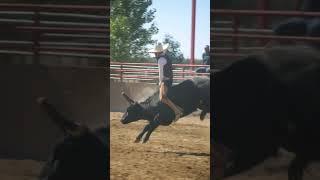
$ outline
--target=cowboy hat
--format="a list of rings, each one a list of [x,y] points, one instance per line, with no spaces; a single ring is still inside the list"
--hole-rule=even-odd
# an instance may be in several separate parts
[[[168,49],[169,45],[170,44],[166,44],[162,45],[161,43],[158,43],[155,47],[155,48],[148,51],[149,53],[153,53],[162,52]]]

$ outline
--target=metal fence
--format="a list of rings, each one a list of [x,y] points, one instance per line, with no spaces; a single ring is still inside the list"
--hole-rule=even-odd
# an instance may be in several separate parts
[[[267,43],[272,40],[281,41],[315,42],[320,42],[320,38],[314,37],[308,37],[302,36],[298,37],[290,36],[277,36],[272,34],[272,29],[265,25],[264,28],[255,27],[251,28],[245,28],[241,27],[242,23],[240,20],[243,16],[250,17],[267,19],[271,19],[271,17],[283,17],[287,18],[294,17],[320,17],[320,13],[316,12],[288,11],[272,11],[250,10],[240,10],[218,9],[211,9],[211,14],[212,18],[210,34],[211,48],[211,56],[215,59],[234,59],[245,56],[249,53],[257,51],[262,50]],[[224,19],[228,17],[228,18],[232,19],[228,21],[224,20],[221,24],[217,19],[221,18]],[[251,46],[243,44],[254,44]],[[247,43],[242,43],[245,41]]]
[[[116,81],[125,82],[142,82],[149,83],[153,84],[158,83],[158,67],[156,63],[129,63],[111,62],[110,65],[110,78]],[[173,69],[174,67],[173,74],[174,84],[175,84],[182,81],[182,80],[189,79],[196,76],[207,76],[210,74],[208,73],[197,73],[193,70],[194,68],[205,67],[209,67],[209,65],[200,65],[180,64],[173,64]]]
[[[28,4],[6,4],[0,3],[0,22],[1,26],[0,45],[0,54],[9,54],[32,55],[35,63],[39,63],[39,56],[43,55],[80,57],[91,58],[102,58],[105,62],[109,56],[109,6],[66,5],[50,5]]]

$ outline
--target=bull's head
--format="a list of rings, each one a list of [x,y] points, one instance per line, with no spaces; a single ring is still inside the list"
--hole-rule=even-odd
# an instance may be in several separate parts
[[[268,134],[257,126],[255,124],[251,126],[247,125],[244,119],[237,120],[233,121],[228,121],[227,119],[219,120],[214,119],[214,127],[211,139],[213,146],[213,174],[216,174],[215,178],[218,179],[224,177],[235,175],[251,168],[264,160],[275,153],[277,149],[275,147],[276,142],[272,141],[272,133]],[[243,125],[239,125],[242,121]]]
[[[87,127],[85,126],[66,119],[59,114],[52,105],[47,102],[46,98],[38,98],[38,103],[41,105],[51,118],[54,123],[65,133],[65,137],[61,143],[55,145],[53,152],[50,156],[46,164],[42,170],[39,178],[42,180],[52,180],[75,179],[107,179],[107,174],[106,170],[107,162],[107,147],[99,137]]]
[[[126,100],[127,100],[130,105],[127,109],[125,113],[123,115],[121,119],[121,123],[126,124],[139,120],[143,117],[143,107],[137,102],[133,100],[127,95],[123,92],[122,93],[122,94]]]

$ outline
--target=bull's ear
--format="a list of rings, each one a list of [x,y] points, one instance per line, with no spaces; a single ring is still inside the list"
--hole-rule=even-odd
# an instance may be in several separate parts
[[[132,105],[136,102],[132,100],[129,96],[124,93],[126,92],[123,92],[121,93],[128,102]]]

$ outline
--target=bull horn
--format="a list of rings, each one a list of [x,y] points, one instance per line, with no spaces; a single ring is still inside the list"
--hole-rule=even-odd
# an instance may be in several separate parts
[[[39,97],[38,99],[37,97],[37,102],[41,105],[49,116],[52,121],[61,129],[62,129],[64,133],[73,136],[78,136],[82,135],[86,130],[87,132],[87,127],[75,122],[65,118],[60,114],[52,104],[48,103],[48,102],[47,98],[43,97]]]
[[[124,93],[126,92],[123,92],[121,93],[124,97],[130,104],[134,104],[134,102],[129,96]]]

